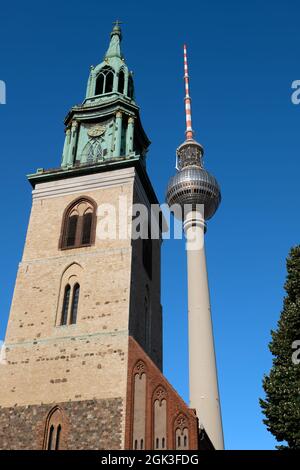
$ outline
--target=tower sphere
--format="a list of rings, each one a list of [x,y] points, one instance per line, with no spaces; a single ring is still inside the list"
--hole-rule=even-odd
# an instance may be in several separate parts
[[[170,179],[168,184],[166,198],[168,205],[179,204],[184,212],[184,204],[192,205],[194,209],[197,204],[204,204],[204,214],[205,220],[210,219],[215,213],[221,201],[221,192],[217,181],[213,175],[203,168],[203,150],[202,146],[193,140],[187,140],[177,149],[177,167],[179,171]]]

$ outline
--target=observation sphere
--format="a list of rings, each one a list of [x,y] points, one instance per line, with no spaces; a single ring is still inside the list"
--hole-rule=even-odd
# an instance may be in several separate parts
[[[188,204],[195,208],[196,204],[204,204],[204,216],[205,220],[210,219],[215,213],[221,201],[221,192],[216,178],[203,168],[203,146],[192,140],[186,142],[179,147],[177,151],[178,173],[170,179],[168,184],[166,198],[168,205],[179,204],[184,212],[184,205]]]

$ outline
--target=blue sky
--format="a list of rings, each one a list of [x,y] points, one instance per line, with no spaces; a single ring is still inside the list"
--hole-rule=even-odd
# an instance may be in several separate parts
[[[175,149],[184,139],[182,43],[188,44],[194,129],[197,138],[205,147],[206,166],[217,178],[221,186],[223,201],[213,220],[209,222],[206,238],[207,255],[226,448],[231,449],[272,449],[276,443],[262,423],[258,400],[262,396],[261,379],[271,366],[271,358],[267,345],[281,310],[285,275],[285,258],[291,246],[299,243],[300,222],[299,217],[299,137],[300,107],[291,103],[291,82],[300,78],[299,61],[299,24],[300,4],[295,1],[231,1],[201,0],[184,3],[154,0],[150,3],[139,2],[53,1],[7,2],[1,6],[0,57],[0,78],[7,84],[7,105],[0,105],[1,199],[5,216],[0,233],[1,268],[0,277],[0,339],[4,336],[18,263],[21,258],[31,203],[30,187],[24,176],[39,167],[49,168],[59,166],[63,143],[63,119],[69,108],[83,100],[90,65],[99,63],[107,47],[112,21],[119,17],[123,22],[123,50],[127,63],[135,74],[136,99],[141,108],[142,121],[152,143],[148,157],[148,171],[159,198],[163,202],[167,181],[174,172]],[[186,265],[184,241],[170,240],[163,243],[162,274],[162,300],[164,312],[164,373],[182,396],[188,400]]]

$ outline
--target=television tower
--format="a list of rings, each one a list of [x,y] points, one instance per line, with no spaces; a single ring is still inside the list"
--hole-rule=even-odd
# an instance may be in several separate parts
[[[190,406],[196,409],[200,427],[204,428],[215,448],[220,450],[224,448],[221,414],[219,396],[212,324],[204,242],[204,236],[206,229],[206,221],[214,215],[221,201],[220,189],[216,179],[204,169],[203,158],[204,151],[202,146],[194,140],[194,132],[192,128],[191,105],[191,99],[189,93],[189,81],[186,44],[184,47],[184,71],[185,93],[186,139],[177,150],[177,173],[169,180],[166,197],[169,207],[179,203],[181,208],[183,224],[186,240],[188,283],[188,313],[189,335],[189,380]]]

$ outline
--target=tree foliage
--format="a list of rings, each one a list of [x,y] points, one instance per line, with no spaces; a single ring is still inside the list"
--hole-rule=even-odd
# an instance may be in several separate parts
[[[264,376],[263,383],[263,387],[266,395],[264,399],[260,399],[260,404],[265,416],[264,422],[269,430],[276,438],[280,442],[285,441],[286,445],[278,446],[277,449],[300,449],[300,328],[300,245],[292,248],[287,259],[287,276],[285,286],[286,294],[283,305],[283,309],[275,331],[271,331],[271,340],[269,344],[269,348],[273,356],[273,364],[269,374]],[[294,342],[298,340],[298,345]]]

